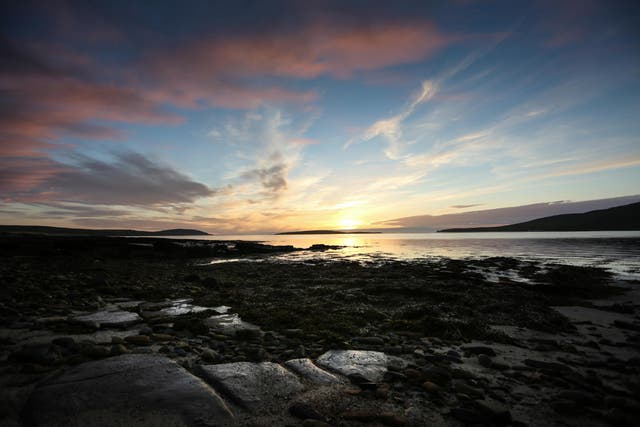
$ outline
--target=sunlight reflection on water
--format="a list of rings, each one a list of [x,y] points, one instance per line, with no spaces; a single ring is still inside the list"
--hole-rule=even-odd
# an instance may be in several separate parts
[[[245,240],[258,241],[275,245],[291,245],[301,248],[306,248],[314,244],[337,245],[344,247],[337,250],[315,251],[303,251],[271,256],[271,258],[283,261],[302,261],[312,259],[337,260],[352,260],[364,262],[374,262],[386,259],[404,260],[445,257],[457,259],[499,256],[546,262],[554,262],[575,265],[592,265],[606,268],[625,277],[640,279],[640,231],[631,232],[570,232],[558,233],[536,232],[492,233],[440,233],[384,234],[310,235],[239,235],[203,236],[198,239],[213,240]]]

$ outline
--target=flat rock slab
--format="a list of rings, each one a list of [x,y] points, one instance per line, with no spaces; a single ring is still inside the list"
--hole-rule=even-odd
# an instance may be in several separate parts
[[[283,406],[289,397],[304,390],[304,386],[296,376],[278,364],[267,362],[258,363],[242,362],[200,366],[202,377],[231,400],[240,406],[252,412],[270,412]]]
[[[590,322],[590,323],[606,327],[610,327],[616,321],[625,320],[629,319],[630,316],[624,314],[601,310],[594,308],[575,306],[557,306],[552,308],[568,318],[572,321],[577,322]]]
[[[178,300],[169,301],[162,303],[148,303],[140,305],[142,316],[147,319],[152,319],[168,317],[175,317],[187,314],[197,313],[209,310],[217,310],[214,308],[191,305],[192,299],[180,299]]]
[[[244,321],[236,314],[224,314],[208,317],[204,322],[208,327],[227,335],[233,335],[240,330],[252,330],[259,331],[260,329],[258,326]]]
[[[126,311],[100,311],[90,314],[77,316],[73,318],[73,321],[89,325],[93,325],[97,324],[101,327],[126,327],[141,321],[143,320],[137,313]]]
[[[320,385],[325,384],[339,384],[344,382],[339,377],[318,367],[308,358],[302,358],[298,359],[294,359],[284,362],[285,367],[312,383]]]
[[[40,385],[31,395],[23,411],[23,425],[32,427],[43,426],[84,426],[105,427],[134,425],[139,426],[180,426],[225,425],[233,423],[233,415],[219,395],[205,383],[166,357],[147,355],[125,355],[82,364]]]
[[[373,382],[379,382],[383,377],[391,360],[385,353],[374,351],[352,350],[330,350],[319,357],[316,362],[320,366],[346,376],[354,374],[359,374]]]

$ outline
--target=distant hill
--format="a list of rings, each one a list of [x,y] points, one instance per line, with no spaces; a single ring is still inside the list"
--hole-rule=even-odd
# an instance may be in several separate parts
[[[510,232],[521,231],[609,231],[640,230],[640,203],[634,203],[632,204],[577,214],[566,214],[551,216],[520,223],[510,225],[495,227],[455,228],[440,230],[438,232],[498,232],[505,231]]]
[[[325,230],[309,230],[305,231],[296,231],[284,232],[276,233],[276,235],[305,235],[326,234],[380,234],[380,232],[364,231],[347,231]]]
[[[207,233],[199,230],[187,229],[173,229],[158,231],[121,230],[109,229],[83,229],[56,227],[38,226],[2,225],[0,225],[0,232],[9,233],[34,234],[59,235],[80,236],[189,236],[210,235]]]

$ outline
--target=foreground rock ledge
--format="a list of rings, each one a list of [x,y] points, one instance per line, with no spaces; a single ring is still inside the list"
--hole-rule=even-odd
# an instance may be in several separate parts
[[[80,365],[59,376],[48,381],[35,390],[23,410],[23,425],[28,426],[91,426],[96,427],[119,426],[194,426],[227,424],[233,419],[233,415],[225,403],[215,391],[173,361],[165,357],[142,355],[125,355]]]

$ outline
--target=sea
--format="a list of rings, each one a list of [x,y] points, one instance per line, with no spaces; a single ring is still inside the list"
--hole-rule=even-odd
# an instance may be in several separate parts
[[[175,237],[202,240],[238,240],[253,241],[274,245],[292,245],[298,248],[307,248],[315,244],[333,245],[341,248],[323,251],[299,251],[282,254],[271,255],[270,259],[281,261],[338,260],[350,260],[366,263],[373,263],[389,260],[432,260],[436,258],[471,259],[490,257],[509,257],[546,264],[555,263],[582,266],[594,266],[607,269],[619,277],[629,280],[640,280],[640,231],[599,231],[595,232],[493,232],[471,233],[404,233],[348,234],[280,235],[220,235]],[[211,262],[232,262],[238,260],[220,259]]]

